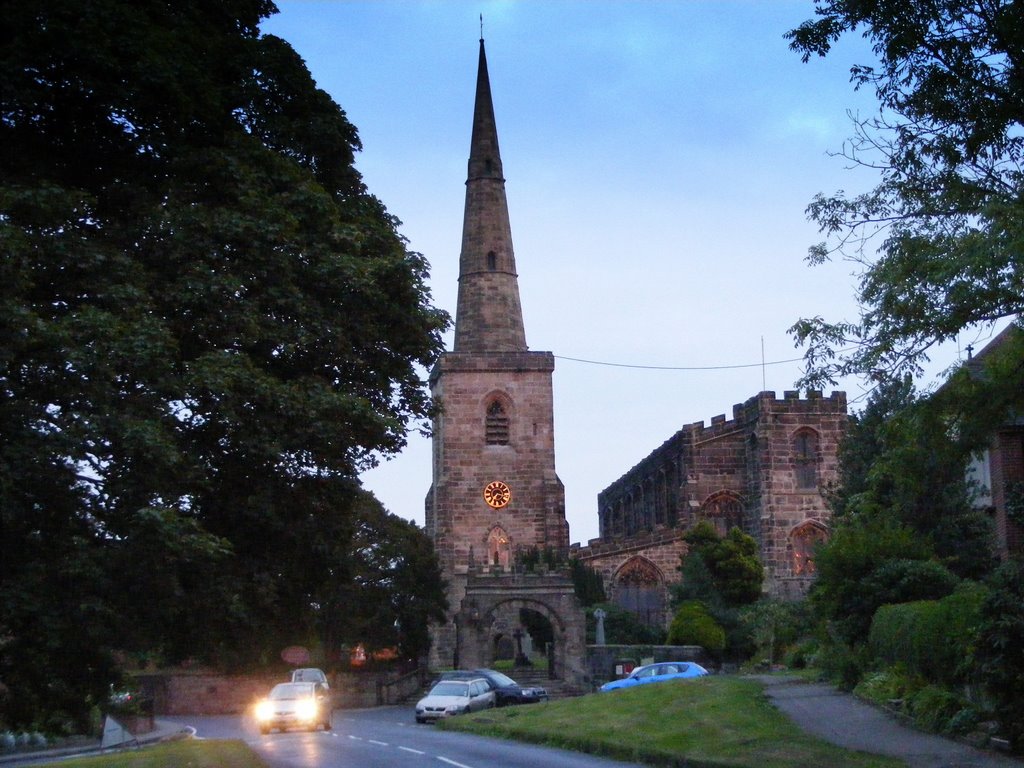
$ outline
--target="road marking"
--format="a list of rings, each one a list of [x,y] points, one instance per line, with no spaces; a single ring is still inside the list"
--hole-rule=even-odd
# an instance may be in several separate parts
[[[424,755],[425,752],[415,749],[402,746],[399,746],[398,749],[419,755]]]
[[[389,743],[371,739],[368,739],[368,742],[376,745],[385,746],[389,746]]]
[[[457,768],[472,768],[466,765],[449,759],[442,756],[437,756],[437,759],[444,762]]]
[[[348,737],[349,739],[356,740],[362,740],[362,738],[351,734],[349,734]]]

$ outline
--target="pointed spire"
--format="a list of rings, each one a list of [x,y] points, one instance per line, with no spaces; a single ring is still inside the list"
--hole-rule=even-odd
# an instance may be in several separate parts
[[[454,352],[486,352],[527,351],[502,168],[483,38],[481,38],[471,143],[468,170],[454,347]]]

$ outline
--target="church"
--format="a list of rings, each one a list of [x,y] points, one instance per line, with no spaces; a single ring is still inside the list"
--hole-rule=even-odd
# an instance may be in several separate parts
[[[563,487],[555,468],[552,377],[554,353],[528,349],[484,43],[481,38],[467,177],[454,342],[432,369],[428,383],[440,411],[433,424],[432,482],[425,500],[425,518],[448,588],[448,621],[432,628],[431,668],[488,666],[511,648],[521,654],[526,629],[541,626],[548,657],[548,675],[571,682],[585,680],[585,617],[566,572],[516,568],[516,553],[535,550],[576,557],[602,574],[609,598],[653,626],[668,625],[668,587],[679,579],[677,568],[686,549],[683,535],[697,520],[708,519],[724,532],[735,524],[758,540],[766,570],[766,589],[776,597],[798,597],[813,578],[813,545],[828,536],[829,516],[823,493],[836,474],[836,449],[846,421],[846,395],[786,392],[781,400],[766,391],[735,407],[732,418],[687,425],[599,495],[600,536],[584,546],[570,545]]]

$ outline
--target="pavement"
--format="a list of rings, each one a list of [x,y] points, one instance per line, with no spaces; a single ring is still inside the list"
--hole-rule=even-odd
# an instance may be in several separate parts
[[[761,682],[770,701],[804,731],[844,748],[902,759],[910,768],[1024,768],[1024,762],[1002,754],[979,749],[948,738],[922,732],[903,724],[889,713],[825,684],[806,682],[800,678],[770,675],[755,676]]]
[[[72,746],[26,750],[0,754],[0,766],[28,765],[54,761],[67,757],[79,755],[105,754],[135,748],[168,740],[194,736],[194,731],[187,729],[183,730],[180,724],[154,718],[154,729],[144,734],[133,735],[122,743],[112,746],[104,746],[102,739],[97,739],[93,742],[79,742]]]

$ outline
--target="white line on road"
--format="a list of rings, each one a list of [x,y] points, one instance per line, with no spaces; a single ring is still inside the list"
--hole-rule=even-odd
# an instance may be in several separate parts
[[[351,734],[349,734],[348,737],[349,739],[356,740],[362,740],[362,738]]]
[[[402,746],[399,746],[398,749],[415,754],[424,756],[425,752],[415,749]]]
[[[371,739],[368,739],[369,743],[382,746],[389,746],[389,743]]]
[[[472,768],[466,765],[449,759],[441,756],[437,756],[437,759],[444,762],[457,768]]]

